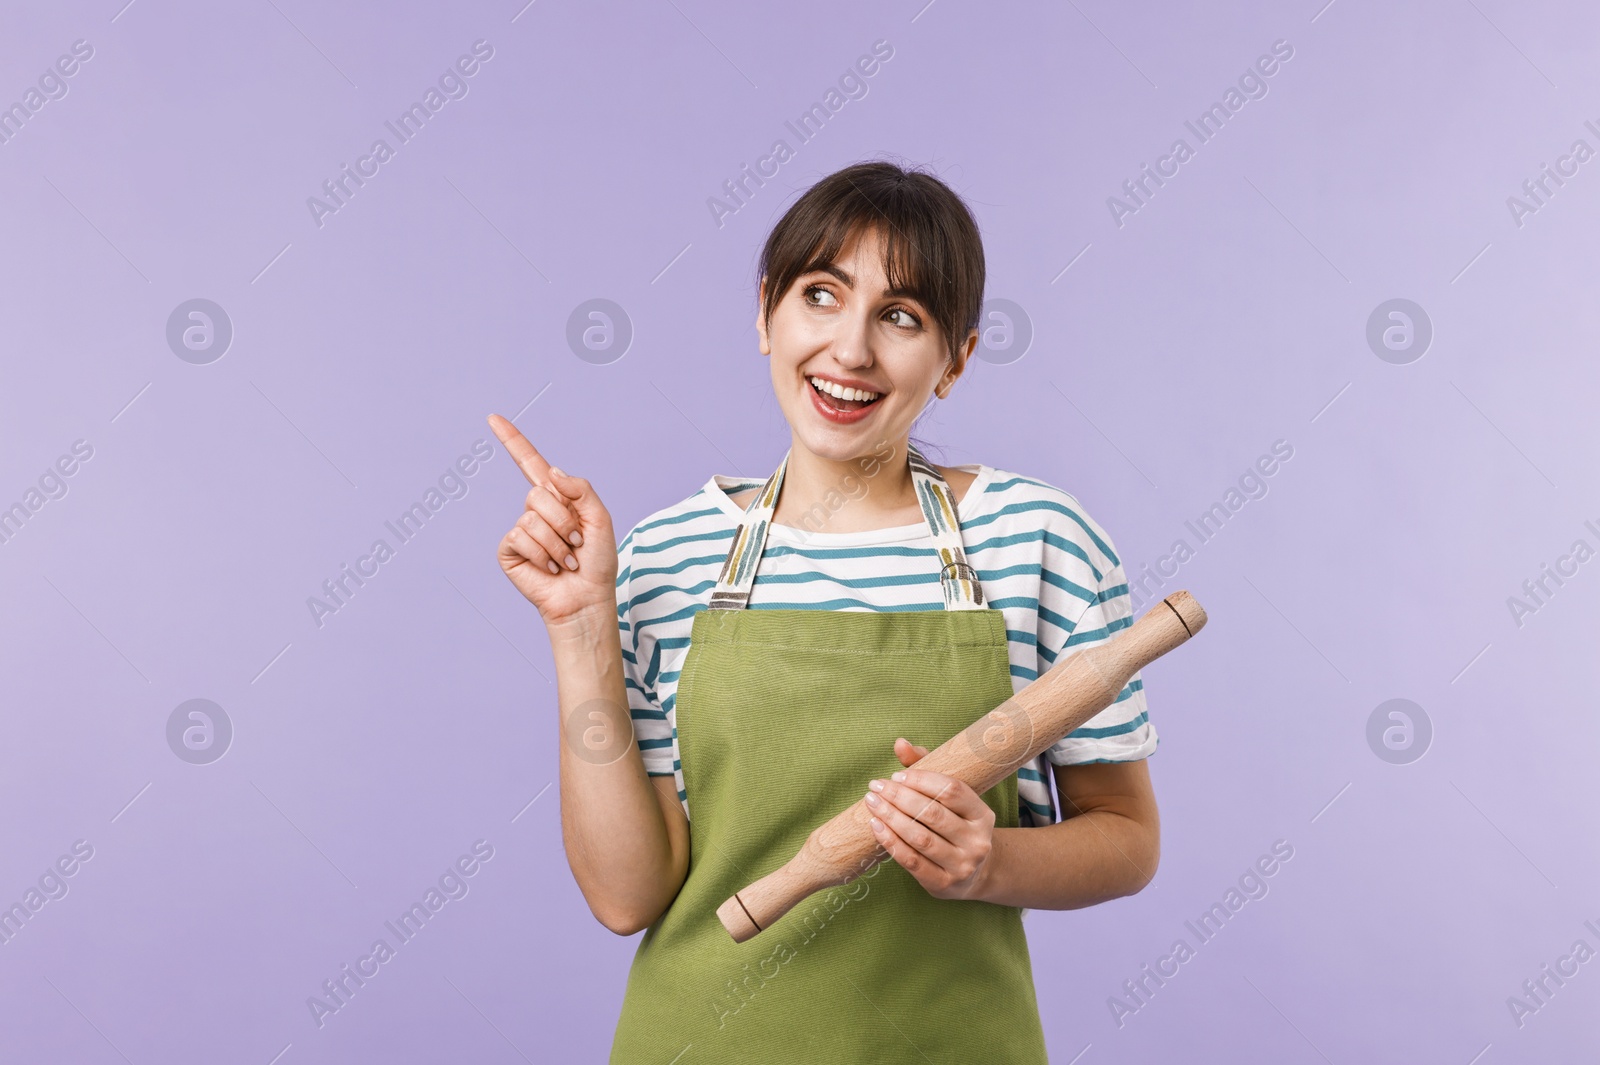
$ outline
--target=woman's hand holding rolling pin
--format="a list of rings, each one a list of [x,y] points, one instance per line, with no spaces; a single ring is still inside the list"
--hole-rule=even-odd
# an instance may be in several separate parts
[[[525,510],[499,544],[497,556],[504,572],[519,591],[537,607],[548,628],[578,622],[615,627],[617,551],[611,517],[587,479],[569,475],[550,464],[513,424],[499,415],[489,415],[488,423],[532,486],[525,499]]]
[[[912,768],[914,763],[928,754],[928,750],[902,738],[896,740],[895,755],[906,768],[887,780],[871,780],[867,797],[874,835],[895,861],[910,874],[934,897],[946,899],[981,899],[992,853],[995,813],[968,784],[944,774]]]

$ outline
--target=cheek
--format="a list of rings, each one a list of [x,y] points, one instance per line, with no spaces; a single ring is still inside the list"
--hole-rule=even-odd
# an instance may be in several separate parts
[[[904,402],[917,402],[932,398],[943,370],[941,363],[938,368],[928,369],[932,360],[924,360],[920,355],[914,359],[908,359],[906,365],[892,368],[887,378],[893,389],[892,396]]]
[[[805,320],[804,316],[795,314],[787,309],[781,308],[774,313],[768,328],[768,343],[774,356],[792,364],[804,356],[814,340],[815,326]]]

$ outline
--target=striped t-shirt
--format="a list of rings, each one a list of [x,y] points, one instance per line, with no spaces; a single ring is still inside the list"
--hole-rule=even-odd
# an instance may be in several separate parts
[[[981,580],[986,606],[1003,611],[1014,691],[1019,691],[1065,656],[1103,641],[1132,624],[1132,606],[1123,568],[1109,537],[1072,495],[1043,482],[977,463],[953,468],[977,473],[957,506],[965,553]],[[620,542],[617,598],[626,687],[635,734],[649,776],[673,776],[687,815],[689,806],[678,752],[674,705],[680,669],[687,653],[694,614],[705,609],[744,510],[729,497],[767,480],[714,475],[696,493],[639,521]],[[932,541],[925,520],[913,524],[858,532],[812,532],[771,523],[747,609],[918,611],[945,609]],[[1047,766],[1138,760],[1153,754],[1159,739],[1148,717],[1142,680],[1137,672],[1112,704],[1017,771],[1020,826],[1051,825],[1057,818]]]

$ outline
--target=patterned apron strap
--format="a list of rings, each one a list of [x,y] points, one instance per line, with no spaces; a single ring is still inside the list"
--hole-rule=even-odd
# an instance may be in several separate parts
[[[908,463],[917,497],[940,563],[940,581],[946,610],[984,609],[983,591],[976,571],[965,559],[955,498],[947,482],[913,445],[908,445]],[[749,503],[723,564],[708,609],[739,609],[746,608],[790,456],[787,452],[782,462]]]

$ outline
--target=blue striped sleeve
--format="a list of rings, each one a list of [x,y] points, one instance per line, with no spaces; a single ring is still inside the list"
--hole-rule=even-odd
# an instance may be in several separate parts
[[[1079,610],[1065,635],[1061,627],[1040,625],[1039,668],[1041,672],[1086,648],[1104,643],[1133,625],[1132,604],[1123,567],[1107,535],[1086,515],[1081,515],[1104,568],[1092,600],[1086,606],[1078,599],[1065,600]],[[1095,762],[1132,761],[1147,757],[1155,751],[1158,739],[1148,714],[1142,677],[1136,672],[1111,704],[1046,750],[1045,756],[1054,766]],[[1045,590],[1053,586],[1048,579],[1041,584]],[[1041,616],[1045,595],[1041,592]]]
[[[632,587],[633,545],[639,528],[635,527],[624,539],[618,550],[618,571],[616,590],[618,626],[622,655],[625,690],[635,737],[648,775],[674,776],[673,739],[669,722],[647,670],[648,651],[643,651],[638,616],[633,607]]]

